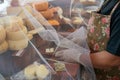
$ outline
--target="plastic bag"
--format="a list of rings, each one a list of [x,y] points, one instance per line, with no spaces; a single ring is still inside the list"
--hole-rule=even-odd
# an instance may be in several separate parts
[[[83,23],[87,28],[88,23],[87,25],[90,15],[91,11],[95,11],[99,9],[102,4],[104,0],[82,0],[84,1],[80,0],[74,0],[72,7],[71,14],[76,17],[78,17],[83,21],[82,25]]]
[[[35,10],[33,11],[37,11],[35,13],[35,15],[37,19],[37,14],[41,14],[53,27],[54,28],[58,31],[67,31],[71,32],[74,31],[74,28],[71,22],[70,18],[71,12],[71,8],[72,0],[65,0],[67,1],[62,0],[58,1],[60,0],[56,0],[54,1],[45,1],[41,2],[39,1],[38,3],[34,2],[35,3],[30,3],[31,6],[32,4],[31,8],[32,6]],[[41,6],[45,5],[44,6],[44,7]]]
[[[40,77],[41,78],[40,76],[42,75],[46,76],[41,79],[46,78],[46,77],[48,73],[51,74],[55,72],[48,62],[46,61],[42,55],[38,50],[33,44],[30,40],[33,38],[33,35],[29,33],[29,32],[24,24],[22,19],[20,17],[14,16],[8,16],[4,17],[0,20],[4,22],[0,27],[1,29],[0,33],[2,36],[1,35],[0,48],[0,66],[1,64],[0,69],[1,74],[6,78],[4,79],[8,79],[10,80],[10,76],[17,74],[20,70],[21,71],[29,65],[33,63],[35,61],[39,61],[39,63],[45,66],[47,66],[47,68],[43,67],[47,70],[47,73],[45,74],[39,74],[38,76],[34,76],[34,73],[33,76],[36,78]],[[29,70],[31,70],[30,68],[26,74],[24,69],[24,75],[26,80],[27,80],[28,76],[25,75],[28,75],[30,76],[30,74],[33,75],[30,72],[29,74]],[[21,80],[21,77],[17,77],[22,75],[18,75],[18,76],[13,78],[12,80]],[[32,76],[32,78],[30,77],[30,79],[34,79]],[[49,78],[48,80],[50,80]]]
[[[38,33],[37,35],[33,35],[33,38],[30,43],[33,48],[29,50],[31,50],[34,49],[36,53],[41,53],[37,55],[38,58],[38,55],[40,56],[39,58],[40,60],[41,58],[43,62],[53,71],[55,71],[51,68],[54,68],[53,63],[52,64],[50,68],[50,65],[48,64],[50,64],[52,60],[57,60],[54,56],[54,54],[58,51],[66,49],[77,49],[80,53],[81,51],[81,60],[80,65],[81,63],[84,67],[87,77],[87,79],[95,80],[95,76],[94,71],[92,65],[90,61],[89,54],[89,50],[84,47],[85,46],[80,46],[77,44],[76,44],[72,41],[68,39],[57,33],[57,32],[51,24],[49,24],[47,20],[33,8],[32,7],[30,11],[28,11],[30,10],[25,8],[27,7],[22,6],[22,9],[25,13],[23,17],[23,19],[27,19],[29,22],[30,23],[32,24],[33,32],[28,32],[30,33]],[[57,74],[54,75],[50,74],[52,75],[51,79],[47,79],[50,80],[51,80],[55,78],[56,80],[56,77],[59,77],[60,80],[76,80],[74,79],[78,80],[83,77],[85,78],[86,76],[79,77],[79,75],[82,75],[82,73],[79,73],[79,67],[78,65],[80,64],[74,64],[64,62],[67,64],[66,67],[65,71],[61,71],[60,74],[61,74],[60,76],[58,71]],[[52,51],[53,55],[52,53],[53,56],[47,56],[43,54],[47,53],[50,53],[50,55]],[[28,65],[16,72],[15,74],[20,71],[22,70],[29,65],[28,63]],[[44,58],[46,59],[46,57],[48,61],[47,63],[45,59],[44,61]],[[25,52],[29,52],[28,50]],[[71,73],[75,73],[76,74],[73,74]],[[31,31],[31,29],[28,30]],[[76,69],[73,68],[77,67],[76,68]],[[20,15],[19,13],[18,16]],[[29,27],[28,25],[27,28]],[[40,57],[43,56],[45,57]],[[63,75],[65,74],[66,76]],[[53,49],[54,47],[54,51]],[[24,64],[23,62],[22,64]],[[82,71],[81,69],[80,71]],[[21,11],[20,12],[21,14]],[[35,29],[35,32],[34,31]],[[42,51],[43,50],[45,51]],[[76,65],[78,66],[75,66]],[[75,72],[74,71],[75,69]]]
[[[50,30],[52,31],[48,33],[50,34],[47,34],[45,33],[47,32],[46,30],[44,34],[46,34],[45,36],[46,38],[44,38],[42,37],[43,40],[52,41],[56,43],[55,51],[54,52],[64,49],[68,49],[72,48],[75,49],[79,49],[77,50],[81,52],[81,56],[84,56],[80,59],[82,59],[80,63],[85,66],[85,70],[87,74],[89,79],[94,80],[95,80],[95,76],[94,71],[92,67],[92,65],[90,61],[89,54],[89,49],[88,52],[86,52],[88,48],[86,49],[82,46],[80,46],[76,44],[72,41],[64,37],[59,34],[56,33],[55,29],[53,28],[51,27],[53,26],[48,26],[44,25],[47,30],[51,29]],[[44,22],[45,20],[46,19],[41,19],[44,17],[40,16],[41,21]],[[34,20],[36,22],[35,18],[33,21],[31,18],[32,22],[30,22],[34,24]],[[49,38],[47,39],[47,37],[51,37],[50,36],[55,38]],[[53,36],[57,34],[57,35],[59,35],[57,37]],[[31,14],[31,17],[27,17],[30,18],[33,16]],[[40,38],[42,35],[41,36],[39,31]],[[28,12],[27,15],[28,16],[29,16]],[[51,33],[55,32],[54,34]],[[53,57],[48,57],[51,58]],[[60,79],[63,80],[65,79]],[[52,39],[54,40],[51,40]],[[85,54],[82,54],[83,53]]]

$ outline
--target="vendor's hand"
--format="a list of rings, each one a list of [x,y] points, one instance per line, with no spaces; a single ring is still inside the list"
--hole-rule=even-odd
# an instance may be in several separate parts
[[[55,57],[56,57],[60,60],[62,60],[68,62],[79,62],[79,58],[81,54],[77,49],[65,49],[67,50],[63,50],[56,52]]]

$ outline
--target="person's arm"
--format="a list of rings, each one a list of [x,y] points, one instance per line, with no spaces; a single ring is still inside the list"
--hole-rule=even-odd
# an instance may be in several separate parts
[[[102,68],[100,69],[104,68],[108,68],[116,66],[120,66],[120,57],[118,56],[116,56],[106,51],[100,51],[102,52],[92,53],[90,55],[92,63],[95,68]]]

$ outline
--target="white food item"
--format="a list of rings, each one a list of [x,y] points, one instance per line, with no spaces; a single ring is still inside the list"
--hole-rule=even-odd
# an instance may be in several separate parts
[[[82,24],[83,20],[82,19],[78,17],[74,17],[74,19],[72,21],[73,24],[77,25]]]
[[[51,53],[55,51],[54,48],[50,48],[50,51]]]
[[[25,76],[27,80],[29,79],[30,80],[36,79],[41,80],[45,79],[48,75],[49,74],[49,70],[47,69],[45,65],[41,64],[40,65],[38,64],[33,64],[25,68],[24,73]]]
[[[21,50],[27,47],[28,45],[28,40],[26,39],[22,39],[24,40],[19,40],[15,41],[11,40],[8,40],[9,49],[12,50]]]
[[[55,70],[58,71],[65,71],[65,65],[66,64],[62,63],[57,62],[59,63],[54,63],[55,67]]]
[[[22,29],[21,30],[18,26],[18,30],[14,31],[10,31],[13,30],[13,27],[6,28],[7,35],[7,39],[10,40],[19,40],[27,38],[26,37],[27,31],[27,29],[24,25]],[[17,27],[16,26],[16,28],[17,28]]]
[[[36,75],[36,65],[34,63],[33,65],[29,65],[29,66],[25,68],[24,73],[24,74],[26,78],[26,79],[30,79],[31,80],[36,78],[35,73]]]
[[[54,48],[47,48],[46,51],[46,53],[53,53],[55,51]]]
[[[64,22],[68,24],[72,23],[71,22],[71,20],[69,18],[63,17]]]
[[[36,75],[38,78],[39,79],[44,79],[48,76],[49,72],[49,71],[46,67],[45,65],[41,65],[37,67],[36,70]]]
[[[0,44],[0,54],[1,54],[8,50],[8,44],[5,40],[4,42]]]
[[[51,52],[50,51],[47,47],[46,52],[47,53]]]
[[[4,24],[6,29],[6,27],[11,27],[17,24],[18,26],[22,26],[23,25],[23,21],[21,17],[11,16],[7,16],[3,18]]]
[[[0,44],[4,41],[6,37],[6,33],[5,29],[1,26],[0,27]]]

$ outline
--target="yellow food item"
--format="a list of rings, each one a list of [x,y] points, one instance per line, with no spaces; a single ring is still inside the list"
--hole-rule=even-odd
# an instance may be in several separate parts
[[[39,79],[44,79],[48,76],[49,72],[49,71],[46,67],[45,65],[41,65],[37,67],[36,70],[36,75],[38,78]]]
[[[12,40],[8,40],[9,49],[12,50],[21,50],[27,47],[28,45],[28,40],[27,39],[23,39],[21,40],[14,41]]]
[[[30,40],[34,37],[33,36],[32,34],[27,34],[28,39]]]
[[[27,38],[25,37],[27,33],[27,29],[24,25],[22,28],[16,26],[14,27],[10,27],[6,28],[7,38],[9,40],[19,40]]]
[[[36,34],[41,31],[45,30],[45,28],[44,27],[41,27],[37,28],[28,32],[28,33],[33,35]]]
[[[34,8],[39,11],[47,10],[49,6],[48,2],[46,1],[42,1],[44,2],[34,3],[32,4],[33,8]]]
[[[49,71],[46,67],[45,65],[41,64],[40,65],[36,64],[33,64],[25,68],[24,73],[24,74],[26,78],[27,79],[31,79],[29,80],[35,79],[42,80],[46,78],[49,73]]]
[[[4,42],[0,44],[0,54],[1,54],[8,50],[8,45],[7,41],[4,41]]]
[[[23,21],[21,17],[11,16],[7,16],[3,18],[4,23],[5,27],[5,28],[10,27],[17,26],[15,25],[19,26],[23,26]]]
[[[36,78],[35,74],[36,76],[36,65],[34,64],[30,65],[29,66],[25,68],[24,73],[24,74],[26,78],[27,79],[28,79],[32,80]]]
[[[82,23],[84,21],[82,19],[78,17],[74,17],[72,21],[73,24],[78,25]]]
[[[71,23],[71,19],[65,17],[61,18],[63,19],[64,23],[69,24]]]
[[[53,8],[49,9],[45,10],[47,11],[42,11],[40,12],[44,18],[49,19],[53,18],[54,16],[55,9]]]
[[[54,63],[55,69],[57,71],[65,71],[65,64],[63,63]]]
[[[4,26],[4,23],[3,18],[0,18],[0,25],[3,26]]]
[[[6,37],[6,33],[5,29],[1,26],[0,27],[0,44],[4,41]]]
[[[53,26],[59,26],[61,24],[56,20],[48,20],[49,24],[51,24]]]

